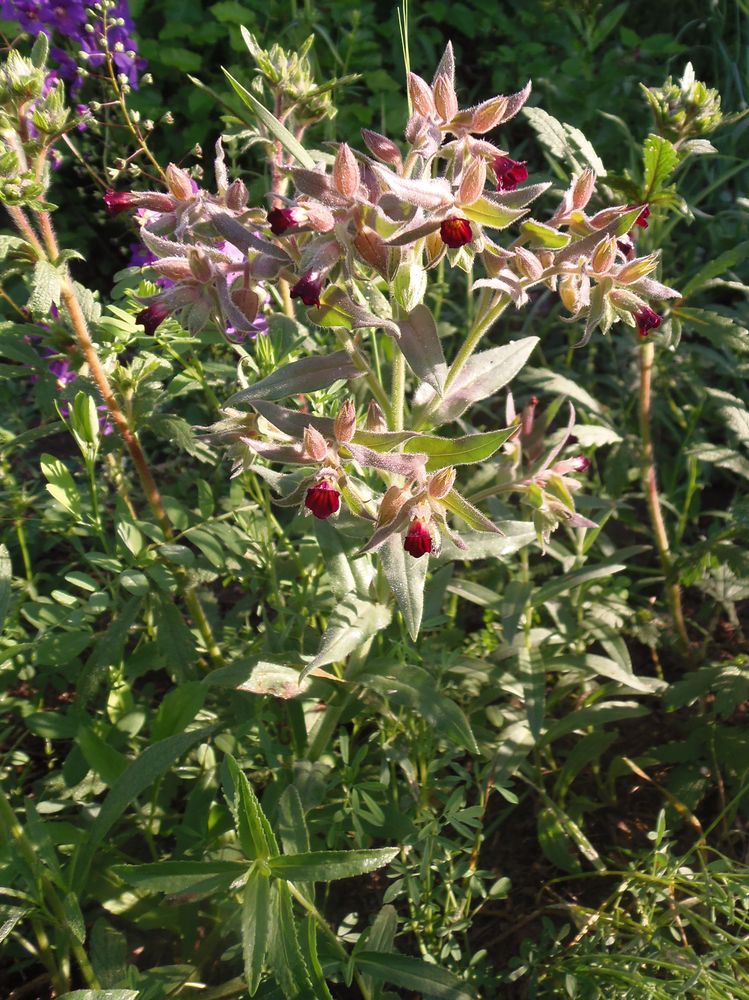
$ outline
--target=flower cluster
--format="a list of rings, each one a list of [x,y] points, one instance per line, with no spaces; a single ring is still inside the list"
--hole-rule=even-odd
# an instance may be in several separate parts
[[[108,7],[105,23],[99,19],[90,24],[85,0],[0,0],[0,19],[18,22],[21,30],[34,37],[42,32],[62,44],[52,44],[49,54],[57,65],[56,75],[69,82],[73,95],[82,88],[83,77],[79,63],[79,53],[90,68],[99,69],[105,64],[107,49],[111,53],[116,72],[125,78],[131,87],[136,88],[139,76],[147,64],[137,53],[137,43],[134,38],[135,26],[130,14],[127,0],[117,0]]]

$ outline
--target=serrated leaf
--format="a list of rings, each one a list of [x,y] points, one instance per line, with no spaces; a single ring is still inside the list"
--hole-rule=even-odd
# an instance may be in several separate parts
[[[273,882],[270,901],[271,925],[267,948],[268,960],[272,973],[287,1000],[295,1000],[299,997],[308,1000],[313,996],[311,982],[305,960],[300,948],[296,924],[294,918],[290,892],[285,880]]]
[[[235,407],[239,404],[256,399],[276,400],[297,394],[310,392],[328,388],[336,381],[353,379],[361,375],[347,351],[339,351],[329,355],[306,357],[276,369],[272,374],[235,394],[225,403],[226,407]]]
[[[342,851],[323,851],[292,855],[282,855],[269,860],[269,865],[272,873],[275,877],[294,882],[314,882],[319,881],[328,882],[360,875],[375,871],[392,861],[398,855],[400,848],[394,848]]]
[[[449,439],[431,435],[422,435],[412,438],[405,443],[402,450],[406,453],[426,453],[428,460],[426,464],[426,471],[433,472],[449,466],[480,463],[491,457],[516,431],[515,427],[503,430],[479,433],[453,439]]]
[[[27,306],[31,313],[37,316],[47,316],[52,305],[59,306],[62,286],[62,275],[54,265],[44,260],[40,260],[35,263],[32,279],[32,293],[28,301]]]
[[[428,558],[415,558],[406,553],[403,547],[403,541],[400,535],[391,535],[380,548],[380,557],[382,568],[402,615],[411,639],[415,641],[418,636],[423,612],[424,588],[428,564]]]
[[[664,183],[679,164],[679,153],[672,143],[660,136],[650,133],[643,144],[644,192],[643,200],[648,201],[660,190]]]
[[[415,375],[433,388],[441,396],[447,372],[446,363],[435,321],[430,310],[424,304],[419,304],[405,317],[397,321],[401,334],[398,345]]]
[[[243,102],[257,117],[268,130],[273,138],[279,141],[289,154],[295,158],[302,166],[308,169],[314,169],[316,163],[311,156],[288,129],[239,82],[222,66],[223,72],[234,90]]]
[[[243,892],[241,919],[242,949],[246,982],[250,996],[254,996],[260,985],[271,922],[270,900],[271,890],[270,879],[264,874],[255,871],[250,874]]]
[[[189,895],[196,894],[205,895],[221,889],[225,890],[247,870],[247,865],[241,862],[223,861],[161,861],[156,863],[139,865],[113,865],[112,873],[124,881],[127,885],[152,893],[165,893],[171,895]]]
[[[476,995],[467,985],[451,973],[441,967],[413,958],[398,954],[388,953],[384,954],[371,951],[362,951],[356,955],[355,959],[358,969],[379,981],[387,982],[404,989],[413,990],[422,995],[439,1000],[475,1000]]]
[[[238,835],[244,853],[248,860],[266,859],[278,850],[276,845],[270,843],[266,834],[267,822],[259,802],[246,776],[232,756],[227,755],[225,759],[233,788],[233,795],[227,796],[236,822]]]

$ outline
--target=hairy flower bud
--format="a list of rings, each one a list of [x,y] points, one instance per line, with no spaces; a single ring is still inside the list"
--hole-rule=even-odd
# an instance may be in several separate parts
[[[166,179],[169,190],[174,197],[181,201],[192,199],[194,192],[193,184],[189,175],[186,171],[171,162],[166,169]]]
[[[460,185],[457,200],[462,205],[471,205],[481,196],[486,180],[486,163],[484,159],[474,157],[470,161],[463,174]]]
[[[436,110],[434,98],[432,90],[426,82],[416,74],[409,72],[408,87],[409,93],[414,110],[419,114],[427,118],[436,116]]]
[[[353,153],[346,143],[342,143],[339,147],[334,163],[332,174],[333,185],[341,195],[347,198],[351,198],[357,193],[360,183],[359,168]]]
[[[354,239],[353,244],[362,259],[380,273],[383,277],[387,275],[388,261],[388,249],[381,237],[371,228],[364,225]]]
[[[368,129],[362,129],[361,132],[363,140],[370,151],[377,159],[398,169],[400,168],[402,161],[400,150],[394,142],[384,135]]]
[[[404,548],[407,553],[415,558],[419,558],[424,555],[432,552],[433,546],[431,534],[428,526],[426,522],[419,518],[415,518],[410,525],[404,541]]]
[[[508,103],[508,98],[504,96],[497,96],[481,103],[473,109],[470,131],[475,134],[484,134],[497,126],[501,121],[506,111]]]
[[[453,85],[448,77],[441,73],[437,78],[433,86],[434,102],[437,112],[444,122],[451,122],[457,113],[459,108],[457,96]]]
[[[178,281],[192,278],[193,276],[189,262],[186,258],[180,257],[168,257],[153,261],[148,266],[161,275],[173,281]]]
[[[322,462],[326,457],[328,453],[328,446],[324,436],[311,424],[305,428],[303,436],[303,446],[305,454],[310,458],[318,462]]]
[[[336,440],[342,444],[348,444],[354,436],[356,429],[356,413],[354,405],[350,400],[346,400],[341,407],[334,421],[334,432]]]
[[[387,424],[382,410],[374,398],[369,404],[365,423],[365,427],[367,431],[375,433],[384,433],[387,429]]]
[[[470,222],[466,219],[457,217],[452,217],[442,222],[440,228],[440,235],[443,242],[449,247],[453,249],[459,248],[470,242],[473,238]]]
[[[427,482],[427,492],[430,497],[436,500],[441,500],[449,493],[453,486],[456,478],[456,470],[452,466],[439,471],[430,477]]]
[[[248,191],[246,186],[240,178],[236,178],[229,186],[226,191],[225,198],[226,207],[233,211],[241,211],[246,207],[248,200]]]
[[[232,302],[240,311],[249,323],[253,323],[257,317],[260,304],[260,299],[257,293],[251,289],[242,287],[234,289],[231,293],[231,298]]]
[[[325,233],[331,231],[335,226],[335,218],[332,212],[326,207],[319,203],[312,203],[305,206],[304,209],[308,218],[308,223],[317,233]]]
[[[307,490],[304,502],[304,506],[317,518],[321,520],[328,518],[340,509],[340,492],[334,488],[328,479],[322,479]]]
[[[588,167],[575,179],[572,188],[572,205],[574,209],[581,210],[585,208],[593,194],[595,187],[596,175],[592,168]]]
[[[410,496],[410,491],[405,487],[393,485],[389,487],[381,501],[377,519],[378,526],[383,526],[392,523],[403,506]]]
[[[202,283],[208,283],[213,278],[213,267],[209,258],[203,250],[199,249],[194,249],[189,252],[188,258],[190,270],[195,279]]]
[[[544,268],[536,255],[525,247],[519,246],[515,248],[515,263],[518,271],[522,276],[534,281],[538,280],[543,273]]]
[[[606,238],[599,243],[591,257],[591,264],[593,271],[597,274],[603,274],[607,273],[615,261],[617,248],[616,238]]]
[[[634,259],[625,264],[617,276],[617,281],[627,284],[637,281],[653,272],[658,265],[660,255],[656,252],[639,258]]]

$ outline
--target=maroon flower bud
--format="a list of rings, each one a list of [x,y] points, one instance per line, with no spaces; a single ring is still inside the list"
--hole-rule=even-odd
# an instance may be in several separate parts
[[[569,461],[573,464],[573,471],[580,473],[586,472],[590,466],[590,460],[585,456],[581,455],[573,458]],[[571,443],[571,437],[568,441],[568,444]]]
[[[511,191],[516,189],[518,185],[526,181],[528,177],[528,172],[526,164],[527,161],[515,161],[509,157],[505,156],[499,156],[493,161],[492,166],[497,179],[497,190],[507,191]]]
[[[643,305],[634,315],[640,336],[645,337],[651,329],[657,329],[660,325],[662,321],[662,317],[649,307]]]
[[[617,240],[617,247],[624,255],[627,260],[632,260],[636,253],[634,241],[629,234],[626,234]]]
[[[648,224],[647,220],[650,215],[650,209],[647,204],[642,210],[636,220],[634,224],[642,228],[646,229],[648,228]]]
[[[317,519],[326,519],[339,510],[340,506],[340,494],[326,478],[308,489],[305,498],[304,505]]]
[[[109,188],[104,195],[104,201],[107,212],[110,216],[114,216],[137,206],[139,202],[138,198],[133,193],[127,192],[117,192]]]
[[[144,327],[147,334],[152,335],[160,324],[168,317],[169,311],[165,304],[156,300],[150,304],[136,315],[136,322],[140,324]]]
[[[320,296],[322,285],[322,281],[320,275],[314,271],[309,271],[298,280],[291,290],[290,294],[292,298],[301,298],[303,305],[320,307]]]
[[[431,553],[433,547],[431,535],[428,526],[423,520],[416,518],[411,523],[404,541],[404,548],[406,552],[414,558],[418,558],[426,554]]]
[[[291,229],[296,229],[306,224],[308,220],[308,214],[303,208],[297,207],[292,207],[284,209],[273,209],[269,211],[267,217],[272,233],[277,236],[282,235]]]
[[[455,249],[462,247],[471,241],[473,237],[470,222],[466,219],[455,217],[444,220],[441,224],[440,229],[440,235],[443,242],[450,248]]]

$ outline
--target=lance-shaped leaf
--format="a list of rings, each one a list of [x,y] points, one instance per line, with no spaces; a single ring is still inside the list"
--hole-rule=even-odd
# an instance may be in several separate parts
[[[529,219],[523,222],[520,227],[523,234],[530,238],[531,245],[552,249],[561,249],[569,245],[571,241],[571,237],[569,233],[559,231],[548,225],[533,219]]]
[[[435,321],[430,310],[425,305],[419,304],[406,316],[397,323],[400,330],[398,345],[415,375],[430,386],[440,395],[442,394],[447,368]]]
[[[470,527],[481,532],[487,532],[502,535],[502,531],[480,511],[453,488],[441,501],[446,508],[461,518]]]
[[[271,923],[267,944],[268,963],[275,978],[287,1000],[310,1000],[314,996],[307,966],[300,947],[289,888],[285,881],[274,880],[271,887],[271,899],[270,903]]]
[[[248,869],[245,863],[226,861],[162,861],[154,864],[132,865],[117,865],[112,868],[113,873],[128,885],[153,893],[167,893],[171,895],[199,894],[204,895],[218,890],[227,891],[230,885]]]
[[[360,951],[355,958],[356,964],[359,969],[378,981],[385,982],[436,1000],[476,1000],[476,994],[462,981],[445,969],[418,959],[398,954],[386,954],[370,951]]]
[[[303,447],[299,444],[290,444],[280,445],[250,438],[240,438],[241,442],[247,446],[252,452],[272,462],[291,464],[316,465],[316,460],[305,454]]]
[[[528,337],[475,355],[468,360],[448,388],[435,413],[434,420],[435,425],[449,422],[457,418],[473,403],[492,395],[512,380],[523,367],[538,342],[538,337]]]
[[[453,439],[449,439],[431,435],[421,435],[406,442],[403,449],[406,454],[417,450],[427,455],[426,470],[432,472],[449,466],[471,464],[484,461],[492,456],[511,436],[517,432],[517,428],[513,427],[502,430],[475,434]]]
[[[487,201],[500,206],[513,209],[524,208],[551,187],[551,181],[519,187],[512,191],[485,192],[484,196]]]
[[[291,437],[302,439],[306,427],[311,425],[330,441],[334,438],[334,419],[327,417],[319,417],[279,406],[272,402],[258,399],[252,399],[249,404],[262,416],[277,429]]]
[[[353,379],[361,375],[347,351],[337,351],[330,355],[306,357],[282,366],[265,378],[241,390],[230,398],[225,405],[232,406],[255,399],[276,400],[290,396],[328,388],[337,381]]]
[[[425,558],[414,558],[405,552],[401,535],[389,534],[380,550],[380,556],[382,568],[402,615],[410,636],[414,642],[418,636],[423,613],[424,589],[429,560]]]
[[[417,213],[416,220],[405,228],[398,231],[396,235],[387,240],[387,245],[394,247],[406,246],[430,234],[440,228],[442,222],[448,213],[448,209],[431,213],[427,221],[421,221],[421,213]]]
[[[271,919],[270,904],[270,877],[258,871],[252,871],[243,892],[241,919],[242,947],[246,982],[250,996],[254,996],[260,985]]]
[[[270,860],[269,865],[272,873],[275,877],[294,882],[301,881],[313,882],[318,881],[328,882],[360,875],[375,871],[392,861],[399,854],[399,847],[391,848],[346,851],[342,850],[323,851],[279,856]]]
[[[313,169],[315,164],[311,156],[288,129],[266,108],[238,81],[225,69],[225,68],[221,67],[223,72],[234,90],[246,106],[255,113],[257,117],[270,133],[304,168]]]
[[[287,252],[280,247],[268,240],[264,239],[248,229],[226,212],[216,212],[211,215],[211,222],[220,233],[234,246],[245,254],[250,250],[255,250],[275,259],[281,264],[291,265],[291,259]]]
[[[412,448],[409,454],[395,453],[380,453],[352,442],[345,446],[351,455],[361,466],[380,469],[410,478],[417,476],[423,469],[427,459],[427,455]],[[339,453],[343,454],[345,449],[341,448]]]
[[[532,523],[519,521],[501,522],[502,535],[489,535],[482,531],[461,531],[460,538],[466,548],[460,548],[447,539],[443,540],[443,546],[439,558],[446,560],[450,559],[472,561],[491,558],[503,558],[513,554],[536,540],[536,533]]]
[[[356,430],[353,440],[356,443],[380,452],[390,451],[396,446],[417,436],[417,432],[408,430],[391,432],[385,431],[368,431],[364,429]]]
[[[412,205],[431,210],[437,210],[453,205],[453,196],[449,182],[443,178],[422,178],[418,179],[402,177],[380,164],[372,163],[371,167],[383,187],[402,201]]]
[[[502,230],[527,213],[527,208],[513,208],[498,204],[485,197],[481,198],[469,205],[460,206],[460,210],[466,218],[488,228],[492,228]]]
[[[326,294],[319,308],[308,309],[308,317],[317,325],[325,327],[342,327],[350,329],[384,328],[389,335],[398,337],[400,333],[398,326],[390,319],[378,316],[354,302],[342,289],[336,287]]]
[[[270,831],[259,802],[245,774],[241,770],[232,756],[226,755],[226,763],[233,787],[233,795],[227,796],[235,820],[242,849],[247,859],[266,859],[279,851],[274,836],[272,842],[267,835]]]
[[[314,669],[335,662],[344,660],[353,650],[361,647],[364,642],[388,625],[391,617],[391,610],[382,604],[376,604],[353,596],[338,605],[329,619],[327,628],[323,634],[317,655],[304,667],[299,676],[299,683]]]

